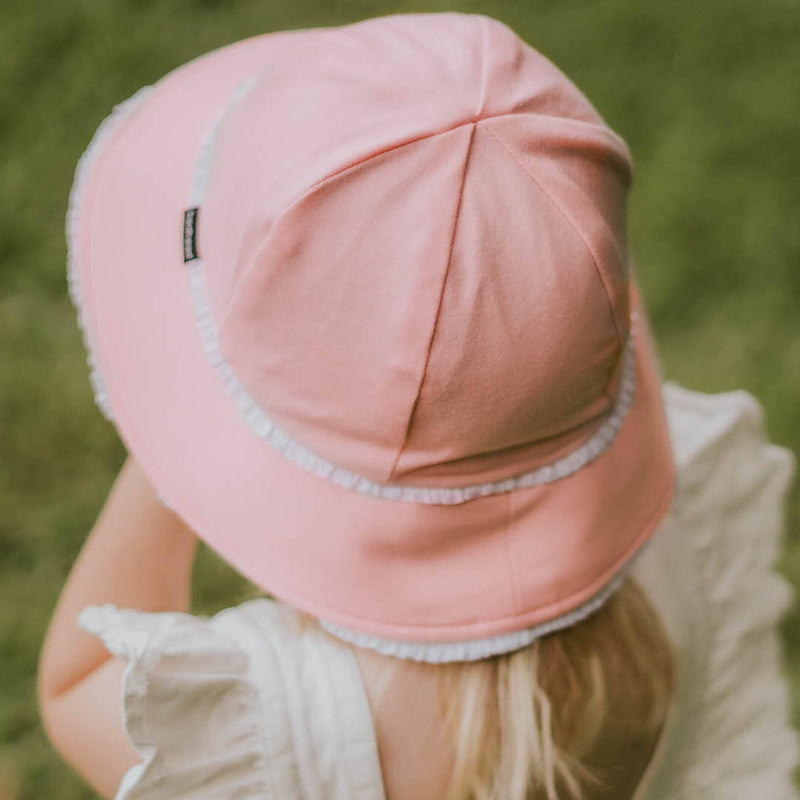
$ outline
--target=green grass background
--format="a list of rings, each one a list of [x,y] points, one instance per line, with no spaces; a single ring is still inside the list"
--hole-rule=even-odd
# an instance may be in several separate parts
[[[74,165],[98,123],[116,103],[188,59],[233,40],[266,31],[343,23],[384,13],[457,9],[487,13],[501,19],[562,67],[630,145],[637,167],[629,214],[631,243],[666,377],[695,390],[714,392],[744,387],[764,404],[769,438],[798,452],[800,445],[800,163],[799,152],[800,3],[795,0],[671,0],[670,4],[629,0],[548,0],[423,3],[222,0],[2,0],[0,11],[0,799],[75,800],[94,796],[52,751],[39,726],[34,693],[36,661],[45,626],[66,575],[125,456],[120,440],[92,403],[80,336],[66,292],[63,223]],[[246,591],[246,583],[203,548],[197,562],[196,610],[205,614],[232,603]],[[790,498],[785,552],[778,567],[796,585],[800,584],[800,494],[796,483]],[[793,689],[793,719],[800,723],[800,611],[794,607],[782,628]]]

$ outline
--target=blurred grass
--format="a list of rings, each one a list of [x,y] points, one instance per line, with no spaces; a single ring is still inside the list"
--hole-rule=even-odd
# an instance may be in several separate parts
[[[742,0],[674,0],[668,5],[626,0],[554,2],[375,3],[310,0],[271,4],[252,0],[61,0],[57,3],[3,0],[0,19],[0,551],[0,800],[76,800],[94,795],[60,762],[40,731],[33,692],[38,649],[58,592],[124,458],[123,446],[92,403],[80,337],[66,291],[63,222],[74,165],[97,125],[113,105],[190,58],[231,41],[272,30],[344,23],[384,13],[454,9],[487,13],[505,22],[564,69],[628,143],[637,164],[629,214],[631,246],[661,356],[664,377],[703,392],[747,388],[763,405],[770,439],[800,453],[800,185],[798,76],[800,72],[800,5],[794,0],[774,0],[758,5]],[[247,592],[248,585],[203,547],[197,560],[197,612],[215,611]],[[796,482],[790,498],[786,547],[778,568],[796,585],[800,585],[800,491]],[[795,605],[782,626],[794,695],[793,719],[800,724],[800,611]]]

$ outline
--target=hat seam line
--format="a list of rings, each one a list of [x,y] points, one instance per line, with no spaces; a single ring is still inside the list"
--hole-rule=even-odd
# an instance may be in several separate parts
[[[523,613],[523,607],[522,597],[514,559],[512,556],[513,545],[510,528],[511,514],[511,492],[504,493],[506,500],[505,507],[506,511],[505,516],[503,536],[505,544],[505,552],[508,565],[511,586],[512,602],[516,613]]]
[[[484,112],[486,100],[486,94],[488,82],[487,54],[487,48],[488,34],[487,21],[485,15],[479,15],[481,31],[481,81],[479,101],[474,116],[480,118]]]
[[[579,120],[534,112],[521,112],[512,110],[483,116],[475,112],[472,118],[440,130],[430,131],[388,144],[383,145],[369,153],[337,167],[305,188],[281,210],[279,214],[270,224],[265,241],[269,239],[273,227],[298,205],[333,180],[340,177],[375,158],[428,139],[454,132],[463,127],[510,116],[535,116],[588,126],[605,135],[609,132],[600,125]],[[574,229],[589,252],[596,269],[605,294],[610,301],[609,290],[600,272],[595,255],[582,235],[560,207],[511,152],[504,142],[486,126],[480,126],[495,138],[556,207]],[[264,224],[256,213],[253,224],[245,226],[244,239],[255,229]],[[621,345],[626,339],[620,330],[612,311],[611,313],[612,323]],[[256,200],[254,204],[260,208],[270,195],[272,189],[264,191]],[[239,294],[237,286],[228,301],[228,310],[234,303]],[[252,268],[251,263],[235,282],[239,285]],[[228,311],[220,317],[220,328],[224,325]],[[264,246],[264,241],[255,251],[257,252]],[[220,123],[229,115],[223,114]]]
[[[591,581],[569,596],[547,605],[545,609],[557,605],[585,592],[587,588],[600,583],[599,588],[589,593],[585,600],[579,601],[569,608],[537,623],[532,623],[519,631],[551,625],[562,619],[568,619],[572,613],[599,594],[618,576],[633,566],[633,562],[649,542],[658,532],[658,524],[666,522],[666,515],[674,495],[676,483],[676,475],[674,467],[656,509],[647,518],[642,527],[642,531],[614,562],[601,573],[601,578]],[[514,614],[509,616],[495,617],[490,620],[474,618],[466,622],[450,624],[439,624],[389,625],[393,628],[412,628],[422,631],[434,628],[448,631],[473,627],[474,625],[488,622],[493,624],[511,622],[527,615]],[[462,640],[442,641],[438,644],[457,644],[505,635],[501,633],[480,636]],[[392,639],[392,635],[382,634],[369,634],[350,627],[349,632],[386,639]],[[347,612],[331,609],[339,616],[345,616],[357,623],[364,623],[364,618],[357,619]],[[429,645],[437,643],[432,641],[425,642],[398,636],[404,642]],[[324,622],[328,622],[319,611],[309,612]],[[332,626],[346,628],[344,624],[331,622]],[[279,599],[291,606],[293,601]],[[365,620],[369,622],[377,622],[385,627],[379,620]],[[306,596],[300,599],[311,599]],[[541,613],[541,607],[536,612]],[[312,599],[312,604],[317,605]]]
[[[223,355],[216,322],[207,292],[204,263],[201,257],[187,263],[190,296],[202,346],[222,381],[224,387],[251,429],[297,465],[344,487],[384,499],[440,504],[461,503],[475,498],[542,483],[548,483],[571,474],[586,465],[612,444],[632,402],[636,383],[632,333],[626,342],[624,359],[631,361],[626,371],[627,390],[621,394],[613,413],[589,440],[568,455],[546,466],[522,473],[509,479],[459,487],[442,487],[394,486],[370,481],[361,475],[325,459],[291,437],[269,417],[243,387]],[[226,115],[222,112],[208,133],[199,153],[192,184],[192,202],[202,202],[210,160],[204,149],[215,147],[215,130]],[[252,82],[252,78],[240,86],[230,103],[236,103],[241,94]]]
[[[514,507],[514,499],[508,497],[505,504],[506,508],[505,530],[503,532],[506,557],[509,558],[509,574],[511,579],[511,586],[501,586],[494,587],[499,595],[497,603],[487,602],[479,590],[476,597],[475,578],[481,571],[481,559],[477,559],[478,573],[471,571],[469,567],[462,567],[456,574],[460,574],[467,585],[461,585],[463,590],[460,596],[464,606],[453,608],[442,604],[445,598],[437,599],[435,595],[425,597],[421,591],[418,595],[416,590],[410,593],[398,593],[398,613],[392,614],[390,611],[393,607],[394,597],[385,594],[385,588],[382,592],[379,587],[375,587],[377,591],[373,596],[373,604],[359,603],[355,599],[359,593],[352,591],[350,595],[337,591],[332,584],[327,589],[317,577],[308,577],[305,580],[300,580],[301,571],[297,577],[291,569],[287,571],[281,568],[279,561],[274,558],[275,553],[273,553],[273,559],[268,557],[269,553],[262,553],[260,559],[255,552],[248,556],[248,543],[252,543],[257,536],[260,539],[264,533],[263,525],[259,525],[257,520],[247,526],[252,528],[250,535],[228,537],[223,535],[224,532],[222,527],[218,529],[223,532],[219,534],[219,541],[225,548],[225,552],[237,553],[237,560],[247,567],[249,572],[258,576],[259,570],[268,571],[281,581],[286,581],[285,588],[288,590],[292,587],[313,593],[324,602],[329,598],[341,602],[347,597],[347,604],[352,613],[353,608],[360,613],[362,610],[368,610],[370,613],[378,613],[379,608],[382,621],[389,620],[387,627],[413,628],[406,636],[420,635],[424,631],[429,636],[436,636],[436,631],[431,628],[438,627],[444,636],[458,635],[459,632],[472,636],[476,635],[472,629],[485,630],[486,625],[498,626],[503,622],[507,625],[513,620],[516,625],[521,615],[537,613],[541,615],[554,606],[553,595],[558,596],[554,590],[557,587],[561,592],[569,589],[570,585],[579,584],[592,574],[585,568],[579,569],[572,565],[570,574],[573,580],[568,583],[562,580],[552,581],[547,575],[536,574],[542,569],[542,554],[534,552],[529,554],[526,546],[529,532],[526,525],[518,525],[516,517],[509,513],[509,510]],[[191,511],[191,514],[209,523],[215,520],[224,526],[230,522],[231,515],[223,510],[215,509],[212,495],[212,503],[202,497],[202,492],[198,493],[189,476],[181,469],[177,455],[167,457],[168,450],[165,440],[162,444],[158,436],[148,436],[154,432],[158,432],[158,425],[153,426],[149,420],[159,418],[154,414],[149,416],[141,410],[146,409],[138,398],[141,396],[135,392],[132,394],[124,390],[129,381],[125,380],[125,372],[121,368],[125,361],[123,358],[110,358],[108,365],[111,372],[109,377],[116,378],[114,388],[118,393],[119,410],[125,413],[126,435],[140,443],[145,454],[153,457],[152,464],[179,489],[183,501],[189,501],[187,505],[184,505],[184,509]],[[86,246],[84,267],[90,296],[93,288],[97,293],[95,297],[89,297],[87,304],[93,309],[98,331],[107,330],[109,332],[121,329],[116,325],[112,327],[111,322],[111,312],[103,311],[108,304],[100,302],[101,298],[96,286],[100,286],[102,290],[108,283],[99,279],[102,273],[101,250],[99,250],[100,244],[93,241],[90,235],[92,231],[97,235],[105,227],[100,225],[100,219],[105,219],[106,217],[99,217],[101,189],[104,188],[102,181],[94,183],[91,197],[86,196]],[[652,527],[658,524],[658,520],[652,521],[651,505],[649,502],[646,507],[647,510],[634,515],[631,512],[635,510],[634,504],[627,509],[626,515],[630,519],[632,515],[634,520],[644,516],[648,521],[644,529],[626,524],[621,530],[628,534],[620,538],[619,529],[615,538],[617,543],[615,550],[622,549],[625,553],[633,553],[627,560],[622,560],[620,571],[625,571],[641,549],[650,541],[650,537],[646,536],[646,531],[651,530],[650,536],[653,535]],[[438,324],[444,324],[448,315],[445,313],[445,320],[440,320],[440,314],[446,312],[446,309],[443,310],[443,299],[451,265],[450,260],[453,258],[453,239],[451,239],[450,255],[442,271],[441,259],[447,254],[445,250],[446,240],[439,239],[439,256],[438,255],[441,283],[439,300],[434,313],[430,297],[428,299],[429,315],[433,317],[433,328],[429,331],[429,347],[419,387],[423,387],[433,344],[435,344],[436,327]],[[461,209],[472,145],[475,137],[475,127],[482,120],[471,120],[474,123],[469,134],[455,133],[450,139],[445,139],[439,145],[457,145],[463,148],[466,142],[467,145],[463,166],[462,182],[461,182],[461,194],[459,195],[457,202],[454,202],[456,199],[451,195],[450,202],[454,204],[449,208],[452,215],[455,210],[453,220],[453,237],[460,220]],[[391,622],[392,619],[402,618],[408,619],[409,617],[419,619],[421,617],[425,622],[434,622],[437,616],[441,620],[442,616],[453,620],[453,617],[457,618],[463,613],[465,617],[469,617],[470,623],[460,622],[442,625],[397,626]],[[303,532],[295,525],[295,522],[287,522],[288,517],[283,516],[284,522],[280,524],[281,515],[275,514],[271,510],[264,512],[272,516],[274,521],[278,523],[275,540],[280,542],[281,537],[291,536],[293,538],[301,536]],[[345,574],[350,573],[353,576],[361,575],[371,575],[372,564],[365,563],[367,560],[348,560],[346,552],[343,557],[337,556],[337,560],[344,565]],[[509,588],[513,594],[515,587],[519,595],[519,588],[522,588],[522,594],[529,604],[526,612],[525,606],[514,606],[515,610],[514,616],[502,617],[499,621],[490,615],[495,612],[509,609]],[[652,466],[646,471],[642,469],[645,475],[650,477],[646,479],[645,488],[649,485],[651,489],[666,487],[669,475],[665,476],[663,468]],[[569,619],[575,617],[573,600],[573,611],[563,612],[552,617],[549,623],[546,621],[535,626],[527,626],[529,632],[536,626],[537,630],[543,629],[548,625],[569,625]],[[141,339],[149,339],[141,351],[145,355],[149,355],[156,364],[167,355],[161,346],[162,355],[155,352],[155,347],[158,343],[152,335],[145,333]],[[542,180],[554,190],[554,197],[560,197],[560,202],[564,205],[564,209],[572,214],[571,205],[567,200],[570,196],[568,191],[562,197],[556,189],[560,186],[557,182],[548,182],[545,173],[536,168],[536,164],[530,165],[537,175],[542,174]],[[435,572],[431,572],[425,583],[421,584],[419,590],[427,586],[440,592],[443,579],[447,585],[447,572],[437,577]],[[569,530],[552,530],[552,528],[542,526],[541,539],[544,542],[553,538],[553,534],[563,534],[555,537],[556,540],[566,538],[568,540],[571,538]],[[657,446],[653,448],[655,451],[663,447],[664,434],[661,429],[653,430],[649,437],[651,446],[654,442]],[[319,530],[312,532],[309,525],[309,533],[319,536],[320,534],[326,538],[319,537],[318,541],[327,541],[330,546],[336,545],[329,534],[337,532],[335,530]],[[175,437],[175,442],[187,441],[190,434],[197,439],[204,432],[194,425],[194,431],[191,430],[191,427],[186,427],[186,438]],[[530,596],[531,587],[526,586],[528,581],[533,582],[535,588],[538,582],[537,597],[546,604],[538,606],[530,602],[538,598]],[[432,141],[431,146],[427,147],[424,144],[416,150],[426,155],[428,150],[435,151],[438,148],[435,140]],[[411,562],[410,565],[416,564],[418,570],[422,570],[423,561],[414,553],[406,553],[413,556],[413,560],[406,559]],[[256,508],[261,506],[261,497],[259,496],[256,501],[250,501],[251,508],[249,516],[252,520]],[[204,475],[198,467],[198,476],[202,479],[201,483],[206,483],[213,473],[210,472],[211,464],[208,465],[209,471]],[[603,241],[592,236],[592,229],[584,226],[583,230],[590,240],[594,241],[597,248],[599,241]],[[386,562],[382,570],[379,560],[376,573],[385,577],[391,574],[387,568]],[[502,557],[499,549],[495,549],[495,566],[502,567]],[[450,187],[452,190],[457,185],[458,173],[453,174],[451,169]],[[496,510],[495,520],[502,523],[502,509],[498,505],[493,506]],[[226,500],[228,496],[227,487],[223,484],[215,483],[215,488],[218,488],[221,496],[224,489]],[[396,166],[395,161],[401,160],[405,153],[400,154],[400,160],[393,156],[387,159],[390,168]],[[466,107],[466,103],[472,97],[474,99],[475,95],[468,95],[459,100],[459,108],[463,102],[463,107]],[[127,302],[124,295],[119,288],[114,289],[115,297]],[[606,544],[606,556],[601,560],[596,558],[594,569],[597,569],[597,560],[601,566],[608,558],[608,548]],[[508,145],[499,136],[494,136],[513,157]],[[158,409],[157,414],[163,420],[168,420],[163,408]],[[607,270],[606,275],[609,279],[609,285],[614,286],[613,273]],[[574,597],[574,593],[554,603],[560,603],[562,607],[565,602],[569,602],[570,597]],[[473,59],[477,56],[477,42],[474,41],[477,37],[473,37]],[[246,519],[247,503],[243,503],[241,520]],[[360,529],[366,526],[360,523],[352,530],[362,536]],[[432,621],[430,612],[431,607],[439,611]],[[291,555],[288,549],[285,551],[281,549],[281,557],[285,559],[286,555]],[[620,315],[620,327],[625,329],[625,319]],[[510,559],[511,554],[520,558],[519,564]],[[641,469],[646,465],[644,459],[637,460]],[[140,324],[143,318],[143,314],[136,314],[137,322]],[[606,444],[606,448],[613,448],[614,438]],[[456,259],[453,270],[459,271],[459,261]],[[360,624],[368,624],[359,618],[355,618],[353,621]],[[375,624],[383,628],[387,623],[375,621]],[[471,92],[477,88],[477,81],[471,84]],[[191,393],[188,392],[184,400],[188,399],[191,404]],[[495,76],[490,70],[491,83],[493,85]],[[529,172],[528,175],[537,185],[539,185],[535,178]],[[208,448],[202,451],[198,448],[196,453],[208,453]],[[178,305],[177,301],[174,306],[179,312],[183,307]],[[197,265],[201,270],[204,268],[201,259]],[[298,480],[298,491],[295,496],[301,497],[299,493],[301,487]],[[118,155],[118,149],[115,143],[113,154]],[[254,482],[254,489],[258,491],[260,487],[260,482],[257,485]],[[173,409],[179,408],[178,403],[171,403]],[[657,501],[660,508],[666,498]],[[527,507],[527,501],[521,499],[518,501]],[[494,115],[496,116],[519,116],[515,114]],[[544,144],[547,145],[547,137],[541,137]],[[620,463],[626,462],[630,464],[630,459],[625,458]],[[420,516],[413,512],[413,519],[418,519]],[[604,253],[602,247],[598,247],[598,253]],[[221,447],[219,452],[223,453],[229,452]],[[587,542],[593,541],[587,537],[581,540]],[[623,413],[620,420],[620,425],[626,415]],[[392,507],[390,506],[386,510],[391,515]],[[438,134],[432,134],[423,138],[431,138]],[[209,534],[213,533],[213,528],[207,528]],[[476,69],[478,65],[474,60],[471,61]],[[558,210],[566,216],[565,211],[558,207]],[[576,241],[577,252],[582,252]],[[591,267],[586,265],[586,271],[591,272]],[[100,320],[107,320],[104,325],[100,325]],[[347,504],[343,502],[341,508],[347,508]],[[523,582],[514,584],[515,578]],[[114,349],[109,347],[108,352],[110,355]],[[449,129],[455,131],[462,125]],[[309,489],[316,491],[316,487],[309,486]],[[570,189],[578,184],[570,183]],[[551,203],[554,200],[545,193]],[[638,548],[632,542],[640,542]],[[595,578],[591,585],[596,585],[597,579]],[[339,528],[344,529],[344,526],[339,522]],[[366,594],[367,597],[372,593],[371,589]],[[188,349],[184,350],[184,355],[189,353]],[[593,284],[595,293],[597,289],[596,284]],[[607,570],[602,571],[604,575],[609,573]],[[503,126],[498,126],[502,134]],[[360,180],[361,175],[356,175],[357,180]],[[250,417],[245,419],[250,425]],[[320,511],[325,510],[320,503]],[[521,157],[522,151],[516,148]],[[165,332],[172,329],[164,327]],[[468,641],[480,641],[480,639],[473,639]],[[130,318],[131,323],[134,319],[132,314]],[[248,497],[242,492],[242,498]],[[395,564],[392,562],[391,566],[394,570]],[[370,158],[364,159],[365,162],[371,160]],[[351,613],[346,616],[352,619]],[[602,450],[594,456],[602,454]],[[375,603],[374,599],[379,599],[379,602]],[[582,221],[577,217],[578,224]],[[595,261],[595,268],[598,266],[597,261]],[[226,480],[224,471],[221,473]],[[454,281],[459,277],[454,275]],[[411,155],[415,151],[411,148]],[[316,198],[312,195],[312,202]],[[606,494],[606,502],[608,501],[608,495]],[[405,601],[403,601],[403,594],[405,594]],[[333,184],[333,188],[336,189],[336,184]],[[259,578],[259,583],[262,583],[262,579]],[[412,419],[414,406],[412,406]],[[312,575],[310,571],[305,574]],[[154,274],[154,269],[149,273]],[[236,488],[231,484],[231,489]],[[359,489],[364,488],[359,484]],[[425,609],[430,609],[426,614]],[[468,121],[462,124],[470,124]],[[527,140],[529,143],[533,137]],[[115,173],[109,172],[109,176]],[[469,176],[472,182],[473,176]],[[567,228],[567,236],[570,235]],[[173,330],[177,330],[177,324]],[[634,332],[638,326],[634,326]],[[120,347],[120,355],[123,353]],[[203,465],[203,471],[207,468]],[[502,577],[503,571],[499,571]],[[333,587],[334,591],[328,591]],[[180,431],[181,436],[185,433]],[[580,602],[579,607],[584,605]],[[522,186],[524,189],[524,178]],[[128,362],[133,363],[130,358]],[[289,451],[283,453],[285,456]],[[395,463],[397,463],[397,457],[395,458]],[[450,131],[443,131],[444,134]],[[358,163],[352,166],[355,168]],[[123,341],[123,339],[118,339],[118,341]],[[258,466],[261,462],[259,458]],[[327,517],[329,522],[331,517]],[[436,604],[431,606],[431,602]],[[491,116],[486,118],[490,120]],[[91,225],[91,222],[94,222],[94,225]],[[406,433],[408,436],[408,427]],[[661,447],[658,447],[660,441]],[[609,466],[608,464],[600,466]],[[319,515],[322,520],[322,514]],[[609,584],[606,584],[606,590]],[[399,607],[401,604],[404,608]]]
[[[670,480],[668,481],[654,512],[648,515],[645,522],[642,526],[642,531],[623,552],[600,576],[606,579],[601,581],[601,587],[595,592],[591,592],[587,601],[613,579],[614,575],[624,569],[628,563],[657,531],[653,530],[659,518],[663,517],[665,512],[669,510],[668,502],[674,495],[676,480],[676,470],[674,466],[670,473]],[[412,627],[421,630],[436,628],[452,630],[471,626],[477,623],[488,622],[474,617],[471,621],[452,624],[416,624],[412,626],[389,626],[405,628]],[[580,600],[574,607],[558,614],[550,620],[546,620],[540,623],[532,623],[529,627],[541,624],[566,616],[575,608],[583,604]],[[504,623],[518,619],[519,614],[494,618],[487,621],[493,623]],[[364,622],[364,618],[358,619],[354,618],[351,613],[335,609],[328,609],[340,616],[345,616],[357,622]],[[308,596],[290,592],[304,601],[309,599],[312,605],[319,606],[318,602]],[[282,581],[270,579],[271,587],[285,586]],[[150,454],[149,447],[143,443],[138,452],[147,452],[147,459]],[[584,586],[579,590],[572,593],[570,597],[581,594],[588,587]],[[546,608],[563,603],[566,598],[560,600],[550,604]],[[310,611],[314,615],[323,618],[319,611]],[[282,600],[291,606],[296,601]],[[369,622],[377,622],[382,625],[379,620],[365,620]],[[596,578],[588,586],[598,583]],[[147,467],[142,460],[143,467],[147,473]],[[124,400],[120,400],[120,405],[124,407]],[[479,638],[487,638],[493,634],[489,634]],[[370,634],[380,638],[381,634]],[[387,635],[381,638],[392,638]],[[536,612],[542,612],[540,607]]]
[[[546,609],[560,604],[586,591],[590,587],[600,583],[600,587],[589,594],[585,600],[579,601],[572,607],[538,623],[532,623],[526,627],[531,628],[550,623],[568,615],[582,605],[589,602],[593,596],[600,593],[615,577],[629,566],[647,544],[658,532],[657,525],[666,521],[666,516],[675,493],[676,483],[676,472],[674,467],[654,511],[649,514],[641,528],[641,533],[601,574],[600,579],[596,578],[568,596],[542,607]],[[411,627],[421,630],[433,628],[449,630],[470,627],[482,623],[503,623],[513,621],[527,614],[516,614],[499,617],[495,617],[490,620],[474,618],[466,622],[450,624],[418,624],[392,627],[407,628]],[[357,620],[350,614],[336,610],[335,613],[347,616],[358,622],[365,622],[363,618]],[[504,634],[487,634],[473,639],[487,638]],[[370,634],[380,638],[392,638],[379,634]],[[456,643],[469,640],[456,640],[451,643]],[[381,624],[378,620],[368,620]],[[540,613],[542,608],[534,610]],[[409,643],[415,641],[408,638]]]
[[[350,172],[380,156],[389,154],[406,146],[451,133],[467,126],[476,124],[477,120],[470,118],[442,130],[430,131],[401,140],[382,145],[367,154],[340,165],[302,189],[289,203],[285,205],[269,224],[266,235],[253,252],[257,253],[262,250],[270,239],[273,231],[277,224],[295,210],[297,206],[336,179],[342,178]],[[228,302],[227,310],[221,315],[220,328],[224,325],[231,307],[236,302],[241,290],[241,284],[250,273],[256,260],[252,257],[251,262],[238,278],[234,289]],[[252,222],[247,224],[242,238],[248,238],[254,231],[264,227],[263,216],[254,212]],[[259,210],[274,191],[271,187],[261,193],[255,200],[254,204]],[[220,122],[229,115],[224,114]]]
[[[642,533],[624,550],[622,555],[614,561],[610,567],[603,571],[602,576],[606,579],[601,581],[600,589],[590,593],[587,600],[597,593],[613,578],[614,574],[624,569],[629,560],[636,556],[637,551],[648,541],[649,535],[656,533],[653,529],[659,519],[668,508],[668,501],[674,493],[676,478],[676,471],[674,466],[670,473],[670,478],[655,511],[649,515],[642,527]],[[451,625],[443,624],[428,625],[424,624],[416,624],[412,626],[389,626],[403,628],[412,627],[419,630],[427,630],[433,628],[448,630],[454,630],[468,628],[475,624],[487,621],[475,618],[468,622],[455,623]],[[151,452],[147,443],[137,436],[139,443],[137,450],[137,458],[140,462],[149,478],[151,473],[147,466]],[[525,627],[533,627],[537,625],[543,625],[550,621],[567,616],[569,612],[582,605],[582,601],[578,601],[572,608],[558,614],[548,620],[538,623],[533,623]],[[304,602],[308,600],[312,606],[319,608],[321,604],[307,595],[290,591],[285,596],[293,595]],[[503,624],[517,619],[520,615],[513,615],[494,618],[487,622],[495,624]],[[284,587],[289,588],[279,579],[270,578],[270,592],[279,587],[277,591],[281,594]],[[356,619],[350,612],[328,608],[338,616],[344,616],[358,623],[364,622],[364,618]],[[120,428],[120,436],[132,452],[134,450],[129,441],[134,437],[127,430],[124,436]],[[224,559],[243,561],[239,557],[241,553],[237,551],[233,556],[229,550],[225,555],[220,552]],[[117,402],[123,411],[126,405],[126,397],[120,397]],[[323,620],[324,611],[308,611]],[[586,585],[576,592],[571,593],[570,598],[586,590]],[[198,528],[187,519],[188,515],[180,514],[191,527]],[[565,598],[550,604],[546,608],[563,603]],[[162,485],[161,481],[150,478],[151,482],[157,486]],[[392,638],[391,635],[371,634],[380,638]],[[172,499],[175,495],[170,487],[166,492]],[[297,600],[282,600],[291,606]],[[203,528],[209,529],[205,519],[203,520]],[[379,620],[365,620],[369,623],[374,621],[383,626]],[[493,635],[488,634],[477,638],[487,638]],[[191,502],[188,507],[197,508]],[[144,454],[144,458],[139,457],[138,453]],[[587,584],[592,586],[596,581]],[[536,612],[542,612],[540,607]],[[181,504],[184,509],[188,506]],[[503,634],[493,634],[498,636]]]
[[[341,177],[348,172],[378,157],[392,152],[413,144],[454,132],[470,125],[475,125],[481,122],[509,116],[528,116],[533,115],[556,119],[561,118],[530,112],[504,111],[504,112],[482,116],[478,113],[473,113],[471,117],[439,130],[429,131],[379,146],[370,152],[337,167],[332,171],[310,184],[287,205],[283,209],[271,224],[270,229],[297,205],[332,180]],[[269,189],[264,191],[255,201],[259,207],[268,197],[273,189]],[[593,125],[602,132],[602,127]],[[572,120],[566,119],[567,122],[580,120]]]
[[[426,348],[425,361],[420,376],[415,397],[410,409],[408,419],[404,427],[404,435],[390,469],[387,478],[382,483],[392,481],[399,461],[404,451],[427,374],[428,367],[439,320],[448,277],[449,277],[455,239],[460,216],[468,165],[473,146],[476,125],[473,121],[469,140],[466,149],[461,174],[459,193],[454,212],[444,272],[441,283],[437,305]]]
[[[620,347],[624,344],[625,336],[620,329],[614,310],[614,306],[610,289],[599,265],[597,256],[593,248],[573,220],[534,175],[525,166],[502,139],[488,126],[481,127],[500,144],[506,152],[519,166],[522,170],[539,189],[553,206],[567,222],[580,239],[591,258],[608,303],[609,313],[611,321],[617,335]]]

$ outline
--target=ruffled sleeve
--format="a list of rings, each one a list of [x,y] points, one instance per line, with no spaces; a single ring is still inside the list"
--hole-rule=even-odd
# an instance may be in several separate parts
[[[273,782],[275,763],[268,764],[257,690],[250,674],[250,659],[245,649],[216,625],[214,619],[173,612],[150,613],[107,605],[85,607],[79,616],[80,627],[101,637],[107,649],[127,662],[123,677],[122,696],[124,725],[130,740],[144,761],[127,771],[114,800],[196,800],[228,798],[278,798]],[[270,747],[282,746],[274,730]]]
[[[770,443],[763,427],[763,410],[753,396],[743,391],[703,395],[666,382],[664,395],[678,471],[676,498],[663,528],[644,552],[634,572],[656,604],[673,639],[679,658],[679,688],[656,757],[636,800],[753,800],[796,800],[800,797],[792,778],[800,757],[800,746],[789,716],[791,700],[783,664],[778,624],[794,597],[793,587],[775,569],[784,527],[785,497],[797,464],[790,450]]]

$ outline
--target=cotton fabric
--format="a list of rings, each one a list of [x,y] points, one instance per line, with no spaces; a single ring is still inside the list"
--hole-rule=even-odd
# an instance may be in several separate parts
[[[635,800],[799,800],[790,776],[800,757],[798,738],[789,723],[789,690],[782,668],[777,622],[792,600],[794,590],[774,569],[783,528],[783,501],[796,464],[791,452],[767,441],[760,404],[744,390],[706,395],[669,382],[662,387],[678,470],[677,498],[663,524],[632,567],[664,621],[679,658],[679,684],[663,732]],[[220,800],[385,800],[373,723],[358,665],[348,645],[312,628],[300,633],[297,611],[273,599],[254,599],[206,618],[180,613],[149,613],[106,605],[85,608],[79,624],[101,637],[110,651],[128,660],[122,687],[126,730],[144,761],[126,774],[115,800]]]
[[[126,101],[102,124],[78,166],[68,217],[70,280],[102,407],[158,492],[216,552],[264,590],[324,620],[360,634],[430,645],[500,637],[544,624],[574,623],[574,613],[608,587],[657,527],[673,496],[673,462],[658,385],[658,360],[625,242],[625,205],[633,165],[626,145],[573,83],[551,62],[499,21],[479,14],[394,14],[334,28],[273,32],[232,43],[182,65]]]

